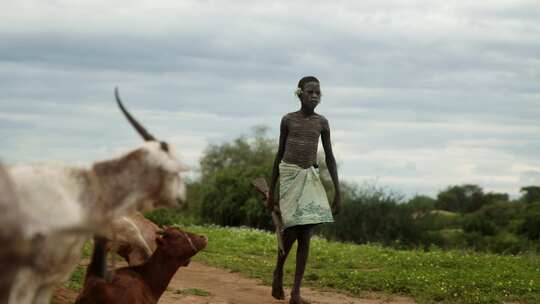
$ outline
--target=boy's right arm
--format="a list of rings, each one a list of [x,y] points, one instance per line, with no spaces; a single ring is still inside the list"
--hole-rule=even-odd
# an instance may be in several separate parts
[[[279,165],[282,159],[284,154],[287,136],[288,135],[287,120],[286,116],[284,116],[281,121],[280,128],[279,147],[274,161],[271,180],[269,189],[269,193],[267,201],[267,206],[268,210],[273,211],[275,206],[275,191],[277,182],[279,175]]]

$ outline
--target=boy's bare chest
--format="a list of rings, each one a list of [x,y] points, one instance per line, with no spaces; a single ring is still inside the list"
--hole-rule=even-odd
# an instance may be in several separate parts
[[[294,118],[289,121],[289,135],[288,135],[291,139],[307,141],[312,141],[317,142],[322,130],[322,125],[320,119]]]

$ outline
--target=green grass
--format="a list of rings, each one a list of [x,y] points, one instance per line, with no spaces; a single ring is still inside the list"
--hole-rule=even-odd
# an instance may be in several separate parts
[[[209,292],[201,289],[195,288],[189,288],[185,289],[177,290],[175,292],[176,294],[189,295],[193,295],[205,297],[209,296],[212,294]]]
[[[523,303],[540,303],[540,257],[536,255],[516,256],[507,256],[456,251],[401,251],[373,245],[359,245],[331,242],[315,237],[311,245],[310,258],[305,275],[304,285],[326,290],[336,290],[355,295],[371,292],[408,295],[420,303],[500,303],[513,301]],[[265,284],[270,284],[276,254],[275,236],[270,233],[249,229],[191,226],[188,230],[207,235],[209,239],[209,246],[195,258],[213,266],[227,268],[253,277],[262,279]],[[294,273],[294,257],[295,247],[286,265],[286,274],[285,283],[291,285]]]
[[[359,296],[366,293],[377,292],[384,294],[400,294],[412,297],[420,303],[502,303],[507,302],[530,303],[540,303],[540,256],[536,255],[513,256],[454,251],[444,251],[436,250],[432,252],[396,250],[374,245],[359,245],[331,242],[315,237],[311,245],[310,257],[304,280],[304,285],[324,290],[334,290]],[[226,228],[215,226],[189,226],[186,230],[206,235],[209,240],[208,247],[197,255],[194,259],[214,266],[226,268],[255,278],[259,278],[266,284],[270,284],[276,255],[276,246],[274,234],[252,229]],[[294,273],[295,248],[293,248],[285,269],[285,284],[291,286]],[[78,290],[84,271],[78,268],[66,286]],[[87,244],[84,251],[88,255],[91,249],[91,245]]]
[[[70,278],[65,284],[64,282],[64,287],[77,291],[81,289],[83,285],[84,281],[84,277],[86,272],[86,267],[81,266],[77,266],[73,273],[72,273]],[[89,241],[84,244],[82,255],[82,258],[90,258],[93,248],[92,242]]]

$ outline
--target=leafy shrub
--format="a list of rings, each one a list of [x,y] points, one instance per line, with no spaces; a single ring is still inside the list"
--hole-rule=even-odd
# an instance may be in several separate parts
[[[143,213],[145,217],[153,222],[157,225],[161,227],[166,226],[171,226],[177,224],[184,225],[191,225],[200,223],[200,219],[188,214],[182,210],[174,209],[156,209],[151,211]]]
[[[506,226],[514,219],[518,218],[522,213],[525,206],[524,204],[509,202],[499,202],[484,206],[475,213],[478,216],[488,219],[494,223],[498,227]]]
[[[426,230],[436,230],[456,228],[462,228],[462,217],[460,214],[452,212],[441,210],[433,210],[422,216],[416,218],[415,222],[421,229]]]
[[[353,186],[349,186],[350,191],[344,196],[341,213],[335,217],[335,223],[325,225],[322,230],[322,234],[331,239],[359,243],[369,243],[378,242],[383,244],[392,245],[411,246],[418,238],[418,233],[417,228],[413,223],[412,214],[412,210],[404,205],[400,205],[402,198],[394,193],[381,188],[372,187],[356,188]]]
[[[231,143],[226,143],[219,145],[212,145],[207,148],[201,160],[201,177],[198,188],[197,202],[192,204],[199,206],[198,211],[203,220],[220,225],[229,226],[248,226],[267,229],[272,228],[271,218],[261,201],[260,195],[256,193],[251,185],[251,181],[258,177],[265,177],[269,182],[276,150],[274,142],[266,137],[266,128],[256,128],[253,140],[243,137],[238,138]]]
[[[251,185],[251,180],[268,172],[268,168],[252,168],[226,167],[217,172],[202,184],[201,194],[201,217],[218,225],[231,226],[247,226],[270,229],[272,222],[269,214],[265,209],[258,194],[254,191]]]
[[[540,240],[540,203],[533,203],[527,206],[525,217],[524,215],[524,220],[518,230],[520,234],[525,235],[528,239],[533,240]]]
[[[465,238],[465,232],[461,229],[443,229],[436,232],[438,235],[441,242],[441,247],[447,249],[463,249],[467,247],[467,242]]]
[[[477,215],[471,215],[467,217],[463,226],[464,231],[469,232],[477,232],[485,236],[494,236],[497,232],[497,226],[494,222],[490,220],[485,217]]]
[[[517,254],[524,251],[528,249],[527,246],[527,242],[521,239],[513,233],[503,232],[489,239],[489,251],[497,253],[504,253]]]

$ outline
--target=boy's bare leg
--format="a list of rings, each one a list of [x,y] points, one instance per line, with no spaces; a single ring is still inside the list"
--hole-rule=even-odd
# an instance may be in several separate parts
[[[278,251],[276,267],[273,274],[272,292],[272,296],[277,299],[283,300],[285,297],[283,287],[283,268],[287,257],[289,253],[292,246],[297,238],[297,231],[296,227],[290,227],[292,228],[285,229],[282,236],[283,238],[284,253],[282,255],[278,247]]]
[[[305,226],[299,226],[297,234],[298,246],[296,260],[296,269],[294,283],[291,294],[290,304],[309,304],[310,302],[300,297],[300,288],[308,258],[309,253],[310,241],[312,233],[312,225],[307,225]]]

